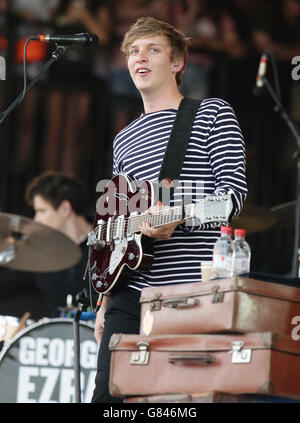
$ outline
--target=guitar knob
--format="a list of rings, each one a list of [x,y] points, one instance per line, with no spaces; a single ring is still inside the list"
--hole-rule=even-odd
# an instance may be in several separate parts
[[[96,288],[102,288],[103,284],[101,281],[98,281],[96,284]]]
[[[128,259],[131,260],[135,259],[136,256],[132,253],[129,253],[128,255]]]

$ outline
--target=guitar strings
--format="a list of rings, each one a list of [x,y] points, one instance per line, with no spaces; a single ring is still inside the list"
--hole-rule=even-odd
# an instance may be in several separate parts
[[[143,221],[154,222],[153,226],[159,226],[163,225],[167,223],[175,222],[181,220],[182,216],[182,207],[177,206],[164,210],[160,210],[156,212],[149,214],[144,214],[125,217],[123,221],[124,223],[124,233],[127,233],[129,224],[132,226],[130,233],[138,232],[138,227]],[[104,240],[102,236],[104,234],[109,236],[109,239],[111,239],[111,235],[113,235],[117,229],[118,221],[118,217],[109,222],[111,223],[105,222],[105,223],[94,228],[94,233],[101,228],[100,240]],[[108,224],[110,224],[110,234],[107,234],[107,230]],[[164,221],[167,217],[171,218],[171,222],[169,221]],[[190,208],[194,205],[187,205],[186,208]],[[155,220],[160,220],[159,223]]]

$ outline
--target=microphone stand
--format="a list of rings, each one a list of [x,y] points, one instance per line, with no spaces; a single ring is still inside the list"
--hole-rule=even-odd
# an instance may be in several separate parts
[[[297,169],[296,192],[296,201],[297,199],[295,214],[295,232],[294,245],[292,267],[292,274],[294,277],[298,277],[298,257],[300,230],[300,134],[299,130],[287,113],[279,99],[268,80],[264,75],[262,80],[272,98],[276,104],[274,110],[279,113],[281,117],[286,123],[289,129],[293,136],[297,149],[296,153],[297,163]]]
[[[87,311],[87,305],[83,303],[78,303],[78,309],[73,319],[73,325],[74,347],[74,369],[75,391],[75,403],[81,403],[81,392],[80,369],[80,320],[82,312]]]
[[[0,114],[0,124],[4,122],[4,121],[7,117],[17,106],[22,100],[25,93],[27,93],[32,87],[41,77],[48,69],[52,64],[55,60],[56,61],[62,57],[67,47],[65,46],[60,45],[56,45],[56,49],[52,54],[52,56],[48,62],[44,65],[40,71],[32,80],[26,87],[25,92],[22,92],[11,104],[4,112]]]
[[[86,293],[86,288],[85,288],[76,295],[76,301],[78,308],[74,316],[73,321],[73,326],[74,348],[74,362],[75,398],[75,403],[81,403],[81,391],[80,368],[80,320],[82,313],[87,311],[87,309],[90,304],[89,299]]]

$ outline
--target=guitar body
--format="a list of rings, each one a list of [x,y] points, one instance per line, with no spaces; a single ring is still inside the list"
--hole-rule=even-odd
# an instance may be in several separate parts
[[[92,247],[89,260],[89,266],[90,278],[93,288],[100,293],[104,293],[112,289],[118,280],[124,283],[128,278],[128,272],[137,269],[144,269],[151,265],[153,256],[153,245],[151,240],[140,233],[136,233],[129,237],[120,237],[116,239],[112,235],[112,239],[101,245],[96,244]],[[94,229],[99,227],[99,221],[102,229],[102,239],[107,240],[107,227],[112,228],[108,232],[113,235],[117,230],[116,228],[118,220],[122,219],[126,220],[131,214],[137,211],[143,213],[152,206],[153,192],[153,187],[151,183],[146,181],[140,186],[138,190],[134,191],[129,180],[123,175],[116,175],[107,185],[103,193],[97,203],[97,210],[94,222]]]
[[[152,227],[158,227],[173,222],[179,222],[183,219],[194,217],[201,223],[222,222],[228,222],[233,206],[231,194],[217,195],[208,195],[203,199],[190,204],[184,205],[184,214],[182,205],[173,207],[165,207],[149,214],[144,213],[153,205],[155,196],[154,185],[146,180],[137,190],[133,189],[130,181],[123,175],[116,175],[107,185],[97,203],[96,212],[93,229],[88,235],[88,245],[91,246],[89,260],[89,273],[92,286],[98,293],[104,293],[112,289],[118,280],[122,282],[127,279],[128,271],[147,268],[153,261],[153,244],[152,239],[142,235],[139,228],[141,223],[145,220]]]

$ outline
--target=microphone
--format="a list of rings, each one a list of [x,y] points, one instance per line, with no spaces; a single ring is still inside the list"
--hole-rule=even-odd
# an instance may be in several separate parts
[[[260,60],[258,71],[256,79],[256,85],[253,91],[254,95],[258,95],[259,94],[261,90],[260,90],[263,86],[264,85],[262,77],[263,78],[267,72],[268,56],[266,53],[263,53]]]
[[[79,34],[64,35],[66,34],[60,35],[53,35],[49,34],[45,35],[39,35],[32,37],[37,41],[49,43],[55,43],[59,45],[76,45],[88,47],[99,43],[98,37],[94,34],[84,33],[77,33]]]

